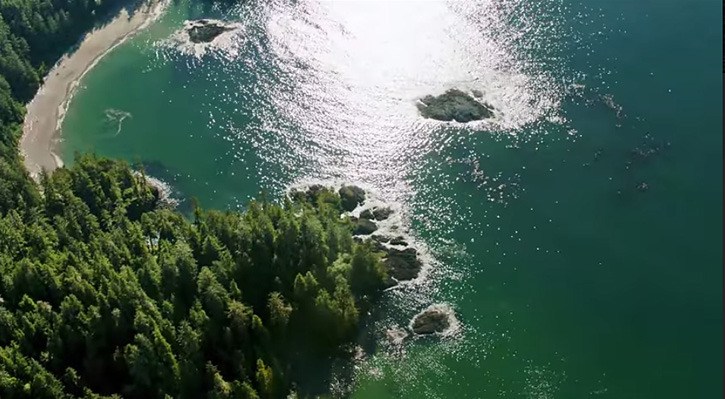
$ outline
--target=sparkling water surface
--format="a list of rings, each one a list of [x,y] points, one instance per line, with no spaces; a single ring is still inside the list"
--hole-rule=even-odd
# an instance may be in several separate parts
[[[76,151],[92,151],[142,164],[150,174],[171,184],[180,198],[197,197],[205,207],[240,208],[264,190],[268,198],[279,198],[288,187],[313,181],[356,182],[400,211],[399,226],[424,252],[427,265],[423,278],[388,292],[365,335],[373,336],[352,368],[341,364],[323,385],[355,398],[669,398],[722,396],[722,124],[720,2],[707,0],[615,1],[483,1],[250,1],[229,10],[177,1],[156,24],[113,51],[85,76],[64,120],[62,154],[70,163]],[[451,89],[479,90],[497,112],[493,120],[463,124],[421,119],[415,106],[417,98]],[[460,323],[451,337],[409,339],[400,347],[386,342],[386,329],[406,326],[413,315],[435,302],[449,305]],[[180,42],[178,32],[186,19],[216,17],[239,25],[209,47]]]

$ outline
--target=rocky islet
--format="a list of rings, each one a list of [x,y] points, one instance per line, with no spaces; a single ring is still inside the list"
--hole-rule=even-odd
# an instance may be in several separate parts
[[[235,29],[235,27],[222,21],[209,19],[199,19],[201,20],[189,21],[186,24],[185,29],[189,36],[189,40],[193,43],[209,43],[211,42],[220,35],[224,33]]]
[[[453,121],[464,123],[492,118],[494,115],[494,109],[490,104],[476,100],[484,94],[477,90],[475,90],[470,94],[458,89],[450,89],[439,96],[428,95],[420,99],[416,105],[421,115],[426,118],[442,121]]]
[[[415,316],[411,322],[410,328],[415,334],[424,335],[439,333],[443,333],[452,326],[452,311],[446,307],[434,305]]]

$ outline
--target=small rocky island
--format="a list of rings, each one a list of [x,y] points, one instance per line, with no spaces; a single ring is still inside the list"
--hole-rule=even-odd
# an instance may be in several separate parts
[[[208,43],[214,40],[215,38],[224,33],[235,29],[236,28],[222,21],[209,19],[199,19],[201,20],[187,21],[185,28],[186,32],[188,33],[189,39],[192,43]]]
[[[436,96],[429,95],[424,97],[416,104],[419,111],[423,117],[436,120],[445,121],[455,121],[463,123],[491,118],[494,114],[492,105],[478,101],[474,97],[481,97],[481,93],[478,90],[472,91],[472,95],[457,89],[450,89],[443,94]]]
[[[443,333],[452,326],[453,313],[452,310],[446,306],[438,305],[434,305],[415,316],[410,325],[410,329],[415,333],[420,335],[424,335],[436,333]]]

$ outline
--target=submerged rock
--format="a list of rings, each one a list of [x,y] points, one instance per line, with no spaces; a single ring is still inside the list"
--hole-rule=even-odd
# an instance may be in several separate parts
[[[338,192],[340,196],[342,208],[346,211],[350,212],[350,211],[354,210],[357,206],[365,201],[366,194],[363,189],[354,185],[347,185],[341,187]]]
[[[622,106],[616,103],[612,94],[599,95],[600,100],[604,103],[604,105],[615,112],[617,119],[621,119],[624,117],[623,108]]]
[[[451,326],[451,313],[444,308],[440,307],[431,307],[417,315],[413,320],[411,324],[411,328],[415,334],[425,334],[442,333]]]
[[[454,120],[463,123],[490,118],[493,116],[493,107],[486,103],[481,103],[468,94],[458,89],[450,89],[443,94],[438,96],[429,95],[421,99],[417,106],[420,112],[423,117],[443,121],[450,121]],[[478,92],[475,94],[482,94]]]
[[[386,330],[386,336],[389,342],[394,345],[399,345],[407,338],[409,334],[405,330],[398,328],[392,328]]]
[[[234,30],[235,28],[226,24],[222,21],[206,19],[199,19],[201,20],[192,21],[187,24],[186,29],[189,36],[189,40],[193,43],[208,43],[212,41],[221,34],[228,31]]]

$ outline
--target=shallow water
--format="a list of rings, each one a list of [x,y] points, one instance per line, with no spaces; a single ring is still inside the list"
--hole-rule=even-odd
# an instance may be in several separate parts
[[[196,196],[204,206],[236,209],[262,191],[276,199],[290,186],[314,180],[358,182],[400,209],[400,225],[425,252],[429,267],[424,278],[387,293],[374,326],[375,350],[355,366],[353,382],[341,376],[330,383],[334,391],[358,398],[601,397],[721,397],[722,313],[722,148],[719,2],[709,1],[580,2],[511,0],[472,2],[251,2],[230,11],[178,3],[156,24],[112,52],[85,76],[64,120],[62,155],[71,162],[74,152],[89,150],[143,164],[151,174],[173,185],[179,196]],[[463,125],[420,119],[414,104],[418,97],[441,93],[451,87],[480,90],[498,112],[494,120]],[[461,328],[450,338],[409,339],[400,347],[388,347],[385,329],[406,326],[411,317],[434,302],[454,307]],[[207,49],[179,45],[174,34],[187,18],[216,17],[242,24],[240,29]]]

